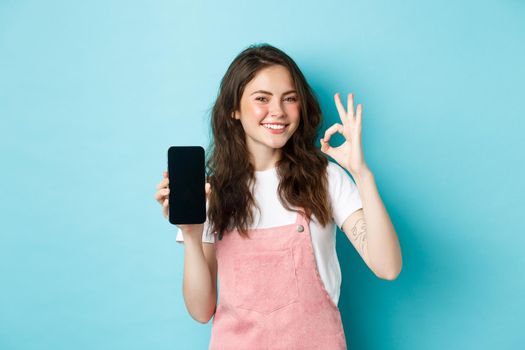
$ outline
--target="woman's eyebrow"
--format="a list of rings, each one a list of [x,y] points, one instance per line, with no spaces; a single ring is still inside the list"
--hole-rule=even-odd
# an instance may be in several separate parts
[[[270,95],[274,95],[271,92],[263,90],[257,90],[250,94],[250,96],[256,93],[261,93]],[[285,95],[291,93],[296,93],[296,90],[290,90],[283,93],[283,95]]]

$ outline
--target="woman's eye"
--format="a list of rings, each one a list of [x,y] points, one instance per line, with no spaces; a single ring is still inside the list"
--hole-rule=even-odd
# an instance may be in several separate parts
[[[266,102],[268,101],[266,97],[260,96],[255,98],[257,101]],[[297,98],[295,97],[289,97],[284,99],[286,100],[284,101],[291,102],[296,102],[297,100]]]

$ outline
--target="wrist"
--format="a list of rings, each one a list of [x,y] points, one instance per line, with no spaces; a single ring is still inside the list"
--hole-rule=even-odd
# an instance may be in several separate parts
[[[195,227],[190,229],[186,227],[180,229],[182,233],[183,237],[185,241],[191,241],[200,242],[202,239],[203,228],[202,225],[197,225],[202,227]]]
[[[367,167],[362,169],[357,173],[352,173],[352,177],[353,177],[355,181],[358,186],[363,182],[374,177],[374,176],[371,170]]]
[[[186,234],[185,237],[183,232],[184,241],[184,245],[186,249],[186,250],[195,251],[202,251],[202,241],[201,237],[197,237],[196,235]]]

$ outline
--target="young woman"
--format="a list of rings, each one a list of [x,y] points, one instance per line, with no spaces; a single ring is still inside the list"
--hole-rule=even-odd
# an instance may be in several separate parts
[[[207,221],[200,225],[179,225],[177,241],[184,242],[184,266],[183,291],[186,307],[193,318],[205,324],[213,317],[210,349],[346,349],[345,336],[338,307],[341,273],[335,247],[336,225],[342,229],[366,264],[379,278],[393,280],[401,271],[402,261],[400,247],[395,230],[378,192],[373,175],[364,159],[361,140],[362,106],[358,105],[354,113],[353,94],[349,94],[346,110],[337,92],[334,97],[341,121],[326,130],[319,150],[316,146],[317,133],[322,120],[319,103],[296,63],[284,52],[268,44],[249,46],[234,59],[222,80],[211,118],[213,137],[208,154]],[[155,198],[163,207],[164,218],[168,215],[168,179],[165,171],[164,178],[158,185]],[[344,136],[345,142],[338,147],[330,147],[329,138],[337,132]],[[220,281],[220,296],[217,304],[217,273]],[[325,154],[333,158],[338,164],[328,161]],[[354,183],[343,169],[347,170],[355,179]]]

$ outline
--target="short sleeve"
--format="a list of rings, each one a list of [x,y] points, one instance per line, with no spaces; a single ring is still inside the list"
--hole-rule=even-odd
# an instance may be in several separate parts
[[[202,238],[202,242],[214,243],[215,242],[215,238],[213,234],[214,233],[208,232],[211,230],[211,226],[209,224],[208,218],[207,218],[203,225],[204,225],[203,230]],[[177,230],[176,240],[179,244],[184,242],[184,240],[182,232],[178,226],[175,226]],[[208,209],[208,200],[206,203],[206,212]]]
[[[341,229],[344,222],[351,214],[362,207],[362,204],[359,192],[357,186],[349,175],[339,165],[329,161],[328,168],[327,166],[329,190],[333,212],[333,217],[337,226]]]

